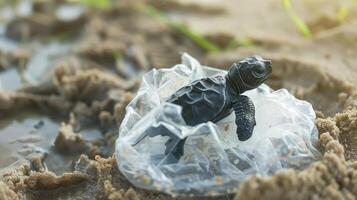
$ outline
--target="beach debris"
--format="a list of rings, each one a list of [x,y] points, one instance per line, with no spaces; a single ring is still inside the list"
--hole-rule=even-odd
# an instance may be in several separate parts
[[[282,89],[274,91],[264,84],[255,89],[243,92],[254,103],[256,124],[252,136],[244,142],[238,140],[234,112],[217,122],[205,122],[195,125],[188,125],[182,116],[183,110],[181,106],[165,101],[179,89],[198,79],[220,75],[225,77],[226,71],[200,65],[198,61],[187,54],[183,54],[182,63],[168,69],[153,70],[147,73],[143,78],[142,84],[136,96],[126,108],[126,114],[119,130],[119,137],[116,143],[116,155],[119,168],[129,181],[137,187],[160,191],[173,195],[184,196],[196,195],[201,196],[207,196],[228,194],[234,192],[241,182],[251,175],[267,176],[285,168],[303,169],[321,156],[314,146],[317,140],[317,131],[314,123],[315,119],[315,113],[310,103],[297,99],[286,90]],[[179,138],[187,138],[184,147],[184,153],[177,163],[166,162],[165,145],[170,138],[159,133],[154,137],[146,137],[140,142],[134,145],[153,126],[160,126],[164,127]],[[201,116],[206,116],[208,112],[201,112]]]

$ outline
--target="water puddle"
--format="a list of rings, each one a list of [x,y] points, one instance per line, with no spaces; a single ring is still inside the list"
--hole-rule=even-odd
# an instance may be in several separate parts
[[[67,171],[72,171],[73,162],[80,156],[80,153],[65,154],[57,151],[54,146],[54,142],[58,134],[61,122],[68,121],[65,119],[60,119],[51,117],[46,114],[30,110],[32,111],[19,111],[6,115],[0,112],[0,152],[0,169],[6,167],[19,160],[27,159],[37,153],[46,154],[44,163],[48,170],[60,174]],[[6,6],[0,8],[0,50],[4,52],[10,52],[20,48],[29,51],[31,56],[23,71],[17,66],[9,66],[4,70],[0,71],[0,90],[15,91],[29,85],[36,85],[49,79],[54,66],[60,61],[69,56],[72,46],[76,44],[77,38],[66,40],[59,38],[49,38],[45,40],[33,40],[30,42],[17,42],[7,38],[5,35],[6,29],[6,23],[17,16],[29,16],[32,12],[32,2],[29,0],[22,0],[17,6]],[[58,18],[64,20],[72,20],[78,17],[83,12],[83,8],[79,6],[62,5],[55,12]],[[101,131],[94,126],[83,128],[78,132],[89,142],[103,137]]]
[[[28,64],[27,63],[26,72],[31,80],[32,84],[35,84],[45,78],[48,77],[51,70],[57,61],[61,60],[61,58],[65,57],[68,53],[73,44],[62,42],[60,43],[56,41],[53,41],[47,44],[33,44],[31,48],[36,49],[34,54]]]
[[[49,170],[59,174],[71,170],[72,168],[73,161],[75,161],[80,154],[64,154],[57,151],[54,146],[54,142],[57,136],[61,121],[63,120],[52,118],[37,112],[30,111],[26,111],[15,114],[17,115],[2,116],[0,122],[0,151],[2,152],[0,155],[0,168],[6,167],[18,160],[25,159],[35,153],[45,153],[46,155],[45,164]],[[102,138],[101,132],[95,128],[89,128],[87,129],[83,129],[80,133],[88,141]]]
[[[2,72],[0,74],[1,87],[6,90],[16,90],[22,87],[23,83],[19,74],[16,68],[11,68],[6,70],[5,70]]]
[[[39,152],[44,152],[50,148],[57,134],[59,126],[59,123],[52,119],[46,116],[41,115],[37,113],[28,111],[19,113],[15,115],[7,116],[3,118],[0,122],[0,146],[4,150],[0,157],[1,162],[0,167],[4,167],[19,159],[23,159],[27,156],[32,153]]]

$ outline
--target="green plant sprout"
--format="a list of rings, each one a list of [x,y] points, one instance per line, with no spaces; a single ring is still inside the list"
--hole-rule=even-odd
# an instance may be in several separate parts
[[[338,9],[336,17],[336,20],[340,23],[342,23],[346,18],[349,14],[350,13],[350,9],[348,7],[342,6]]]
[[[249,47],[254,46],[255,44],[253,40],[249,38],[239,38],[237,39],[240,46]]]
[[[292,8],[290,1],[291,0],[283,0],[283,4],[285,9],[294,23],[295,25],[302,34],[306,37],[310,37],[312,36],[312,32],[311,31],[304,21],[296,14]]]
[[[227,50],[228,48],[228,50],[237,48],[239,45],[239,44],[236,38],[232,38],[228,44],[226,48]]]
[[[215,44],[207,40],[207,39],[191,30],[189,27],[181,23],[170,20],[165,14],[158,10],[154,7],[149,5],[141,5],[140,7],[139,5],[139,10],[152,17],[156,18],[164,23],[168,24],[170,26],[179,31],[189,38],[195,43],[203,49],[209,52],[218,52],[222,50]]]
[[[253,40],[252,40],[248,38],[243,38],[235,37],[237,38],[233,38],[229,43],[226,49],[234,49],[240,46],[247,47],[251,47],[255,45]]]
[[[119,61],[123,59],[123,56],[121,52],[117,51],[115,51],[114,53],[113,51],[113,56],[115,59],[115,60]]]
[[[104,10],[110,8],[112,3],[111,0],[72,0],[72,2],[80,3],[80,4],[90,7]]]

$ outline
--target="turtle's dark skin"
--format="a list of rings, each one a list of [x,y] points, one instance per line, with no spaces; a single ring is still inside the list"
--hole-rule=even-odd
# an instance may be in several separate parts
[[[205,78],[194,81],[175,92],[167,101],[168,102],[182,106],[182,116],[187,125],[194,126],[198,124],[210,121],[217,122],[230,114],[234,111],[236,117],[235,122],[237,126],[236,132],[239,140],[244,141],[250,138],[256,125],[255,118],[255,108],[250,98],[242,94],[246,91],[257,88],[271,75],[272,71],[271,60],[265,60],[258,56],[252,56],[244,59],[238,63],[234,63],[230,68],[227,76],[218,76]],[[163,126],[159,125],[158,127],[153,127],[146,131],[146,136],[153,137],[159,134],[163,136],[169,136],[169,140],[166,143],[166,149],[167,161],[171,163],[178,161],[183,154],[184,145],[186,138],[181,139],[174,135]],[[136,144],[143,139],[142,137]]]

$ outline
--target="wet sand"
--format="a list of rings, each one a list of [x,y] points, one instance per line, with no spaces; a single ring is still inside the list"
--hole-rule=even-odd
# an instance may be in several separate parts
[[[14,17],[1,14],[0,39],[0,143],[0,199],[176,199],[166,195],[135,188],[119,173],[113,151],[119,125],[125,113],[125,107],[135,93],[143,73],[154,67],[169,67],[179,62],[180,54],[186,51],[207,65],[226,68],[242,57],[254,54],[273,59],[274,73],[268,84],[275,89],[284,87],[298,97],[312,103],[317,114],[316,124],[319,131],[319,148],[324,154],[323,158],[302,171],[287,170],[270,177],[251,177],[237,189],[237,194],[213,199],[354,199],[357,194],[357,65],[354,57],[357,53],[357,5],[351,1],[318,0],[314,1],[293,1],[294,8],[310,27],[313,33],[312,38],[304,38],[291,21],[279,0],[260,1],[211,1],[207,2],[182,0],[163,3],[148,1],[173,19],[187,23],[192,30],[205,36],[223,48],[234,38],[250,40],[250,45],[241,43],[216,53],[207,52],[177,30],[141,12],[137,6],[140,1],[115,2],[109,10],[103,11],[71,5],[67,8],[73,18],[64,19],[52,11],[62,9],[65,2],[51,3],[37,1],[33,4],[20,3],[20,16]],[[337,21],[336,12],[342,6],[348,6],[350,12],[344,21]],[[25,8],[32,8],[33,12],[28,13]]]

